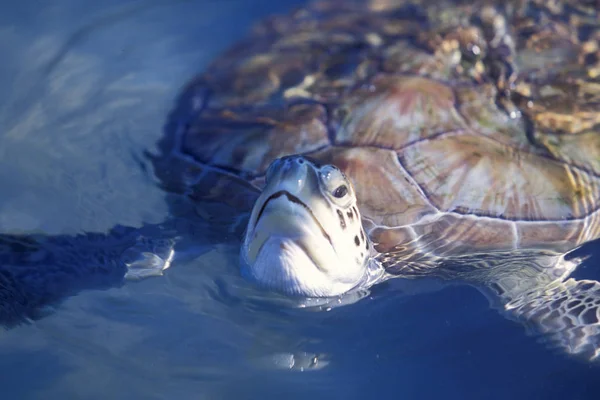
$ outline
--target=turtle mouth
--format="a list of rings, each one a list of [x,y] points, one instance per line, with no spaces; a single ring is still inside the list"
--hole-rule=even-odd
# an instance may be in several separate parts
[[[246,235],[244,246],[244,258],[248,264],[253,264],[268,246],[272,257],[277,257],[284,254],[293,255],[302,260],[305,256],[316,269],[324,273],[326,272],[325,264],[318,260],[330,252],[337,256],[332,240],[309,206],[296,196],[285,190],[280,190],[267,197],[258,210],[256,218]],[[325,246],[321,246],[314,238],[323,237]],[[274,250],[273,243],[278,243],[278,249]],[[304,256],[299,255],[296,250],[303,252]]]
[[[269,196],[262,206],[258,214],[256,219],[255,226],[257,226],[265,210],[269,203],[281,197],[286,197],[288,201],[294,204],[301,206],[308,214],[312,219],[320,231],[323,236],[333,248],[334,247],[331,238],[327,233],[322,225],[316,217],[310,208],[303,202],[299,198],[284,190],[281,190],[276,192]]]

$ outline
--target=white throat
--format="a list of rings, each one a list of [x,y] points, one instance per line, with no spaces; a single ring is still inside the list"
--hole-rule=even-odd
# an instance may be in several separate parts
[[[252,280],[258,282],[261,286],[288,294],[310,297],[324,297],[341,295],[357,285],[357,281],[352,279],[344,280],[334,280],[323,271],[318,268],[302,248],[296,243],[288,238],[273,236],[267,240],[251,268],[245,263],[244,274]]]

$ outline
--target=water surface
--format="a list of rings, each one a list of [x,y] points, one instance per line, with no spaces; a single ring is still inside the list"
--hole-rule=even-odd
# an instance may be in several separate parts
[[[215,240],[207,231],[201,256],[175,264],[165,276],[106,290],[85,291],[55,306],[44,319],[0,333],[0,379],[4,398],[192,398],[217,399],[290,398],[352,398],[543,399],[588,399],[600,397],[600,368],[556,354],[524,333],[524,329],[490,309],[487,300],[473,288],[457,286],[413,295],[409,286],[393,281],[376,288],[372,297],[353,305],[320,313],[280,306],[260,300],[262,295],[238,276],[236,242]],[[48,3],[26,1],[0,5],[0,45],[4,58],[0,71],[0,232],[74,233],[85,231],[105,232],[116,224],[135,226],[163,221],[169,213],[165,195],[157,186],[143,152],[154,148],[179,88],[221,51],[244,34],[253,22],[271,13],[287,11],[300,2],[266,0],[101,2],[62,0]],[[298,354],[317,354],[319,368],[305,372],[273,368],[273,354],[283,363],[286,354]],[[586,251],[594,254],[580,270],[581,278],[596,274],[599,250],[590,245]]]

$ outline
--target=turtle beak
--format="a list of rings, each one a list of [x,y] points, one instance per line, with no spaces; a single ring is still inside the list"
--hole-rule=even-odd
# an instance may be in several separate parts
[[[266,179],[267,183],[261,195],[255,204],[249,224],[249,230],[252,230],[263,216],[268,207],[269,203],[284,195],[285,195],[290,202],[301,206],[307,209],[309,208],[300,199],[310,194],[312,186],[310,182],[309,166],[304,157],[298,156],[289,156],[274,160],[268,168]]]
[[[292,156],[275,160],[268,169],[267,176],[267,185],[254,207],[246,235],[247,251],[247,261],[253,262],[259,251],[268,239],[275,236],[295,240],[312,233],[307,231],[307,226],[315,226],[322,232],[326,232],[313,213],[308,205],[300,199],[310,194],[310,190],[314,190],[309,163],[302,156]],[[311,224],[305,223],[311,220]]]
[[[309,165],[306,159],[301,156],[286,156],[288,157],[278,158],[272,162],[267,171],[267,186],[263,192],[267,193],[274,190],[278,191],[283,190],[287,191],[294,195],[299,196],[307,182],[307,178],[309,171]]]

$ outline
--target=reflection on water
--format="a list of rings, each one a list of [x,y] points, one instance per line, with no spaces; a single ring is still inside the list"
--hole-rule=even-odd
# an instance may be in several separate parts
[[[317,312],[280,305],[285,301],[255,289],[238,275],[238,243],[201,231],[206,247],[192,252],[162,277],[101,291],[85,291],[48,310],[44,319],[0,333],[0,378],[6,398],[130,398],[265,398],[269,396],[351,398],[370,396],[406,398],[594,398],[599,389],[598,369],[551,352],[523,333],[523,328],[499,316],[476,290],[466,287],[439,288],[436,282],[425,282],[418,288],[393,280],[376,287],[370,297],[352,306]],[[116,224],[135,226],[163,221],[167,213],[165,194],[158,188],[142,154],[160,137],[165,119],[180,86],[260,16],[293,7],[273,1],[183,2],[84,2],[64,0],[37,10],[19,2],[0,13],[0,44],[8,61],[0,65],[0,187],[0,232],[76,233],[84,231],[105,232]],[[591,257],[579,269],[586,279],[598,257]]]

